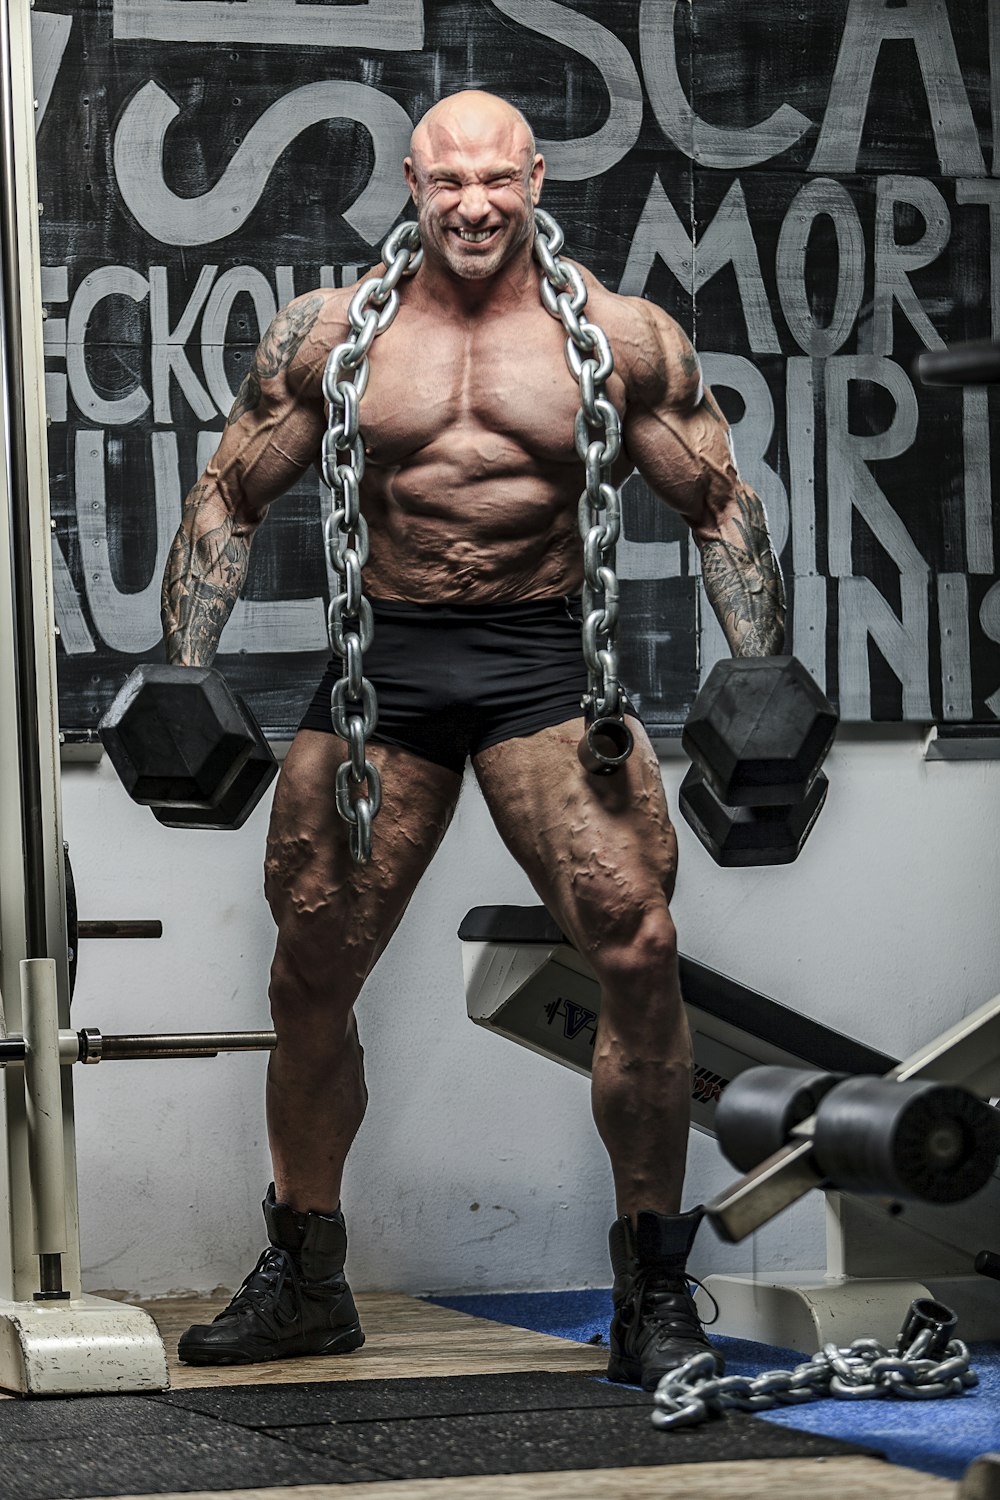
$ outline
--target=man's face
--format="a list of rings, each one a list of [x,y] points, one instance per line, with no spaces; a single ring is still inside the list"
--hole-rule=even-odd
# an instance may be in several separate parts
[[[404,166],[417,211],[424,250],[442,260],[454,275],[467,280],[481,280],[493,276],[533,235],[533,208],[540,194],[544,166],[541,156],[530,157],[522,133],[510,127],[487,140],[475,141],[446,130],[436,131]]]

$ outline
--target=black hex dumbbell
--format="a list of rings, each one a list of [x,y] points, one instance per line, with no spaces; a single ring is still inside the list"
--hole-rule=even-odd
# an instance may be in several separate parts
[[[820,768],[834,740],[838,715],[799,660],[784,656],[723,660],[714,666],[696,699],[684,729],[681,742],[694,763],[681,784],[679,803],[682,814],[717,862],[726,867],[788,863],[797,857],[823,805],[829,785]]]
[[[277,772],[277,764],[253,715],[214,669],[147,663],[133,671],[101,721],[99,737],[132,800],[150,807],[159,821],[172,827],[237,829],[245,822]]]

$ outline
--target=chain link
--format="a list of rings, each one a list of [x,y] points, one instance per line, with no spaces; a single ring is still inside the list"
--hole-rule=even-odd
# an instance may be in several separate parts
[[[928,1304],[949,1315],[947,1319],[914,1318],[915,1310],[928,1307],[926,1299],[913,1304],[894,1353],[872,1338],[856,1338],[847,1349],[830,1343],[792,1370],[772,1370],[754,1378],[738,1376],[716,1377],[713,1354],[701,1352],[661,1378],[654,1397],[653,1425],[665,1429],[694,1426],[730,1408],[754,1412],[831,1397],[849,1400],[866,1400],[890,1395],[914,1401],[957,1395],[979,1383],[966,1344],[957,1338],[947,1341],[947,1333],[955,1324],[954,1314],[939,1304]]]
[[[332,590],[327,622],[332,651],[342,659],[343,673],[330,695],[333,729],[347,742],[349,756],[337,769],[335,792],[338,812],[349,826],[351,856],[358,865],[368,864],[372,852],[372,825],[383,800],[379,775],[366,753],[366,742],[378,723],[375,688],[363,674],[363,656],[375,635],[372,608],[362,591],[362,571],[369,554],[369,531],[360,510],[360,490],[365,468],[365,450],[360,428],[360,404],[369,379],[368,353],[375,338],[390,326],[399,308],[398,282],[416,272],[423,257],[416,224],[407,221],[392,232],[383,247],[384,273],[361,282],[349,306],[350,337],[332,349],[324,371],[323,393],[328,405],[328,424],[321,451],[322,478],[332,494],[332,507],[324,528],[327,559],[337,582]]]
[[[543,273],[539,291],[546,310],[561,322],[567,335],[565,354],[570,371],[579,384],[581,405],[575,421],[574,446],[585,467],[585,488],[579,499],[579,525],[584,547],[584,567],[582,645],[588,674],[588,686],[582,702],[588,722],[616,720],[623,723],[624,699],[619,678],[619,635],[620,591],[615,569],[615,548],[621,532],[621,496],[613,481],[613,469],[622,452],[621,424],[617,410],[607,396],[606,383],[615,366],[606,332],[586,317],[587,290],[577,266],[559,257],[565,238],[552,217],[536,207],[534,253]],[[631,735],[625,730],[624,751],[602,759],[605,763],[590,769],[614,770],[632,750]]]
[[[363,673],[363,656],[374,636],[372,609],[362,590],[362,570],[369,554],[368,528],[360,510],[360,490],[365,468],[365,450],[360,428],[360,405],[370,376],[368,353],[375,338],[390,326],[399,308],[399,282],[417,271],[423,257],[416,223],[406,222],[393,231],[383,247],[384,274],[361,282],[348,308],[351,336],[331,350],[324,373],[323,392],[329,408],[321,455],[322,476],[333,497],[324,532],[329,565],[338,582],[327,613],[331,648],[345,668],[331,695],[333,729],[348,743],[349,757],[336,771],[337,810],[349,826],[352,858],[360,865],[370,860],[372,824],[382,802],[378,772],[366,755],[366,741],[378,723],[375,689]],[[539,290],[546,310],[564,324],[568,367],[579,385],[581,405],[575,421],[574,444],[585,467],[585,488],[579,500],[579,524],[584,546],[582,643],[589,683],[581,704],[591,726],[617,721],[623,732],[591,768],[612,771],[631,753],[632,739],[624,724],[618,645],[620,591],[615,569],[615,548],[621,532],[621,497],[611,475],[622,450],[620,416],[606,395],[606,383],[615,365],[606,333],[584,315],[588,292],[577,267],[559,256],[565,239],[550,215],[536,208],[534,252],[543,272]]]

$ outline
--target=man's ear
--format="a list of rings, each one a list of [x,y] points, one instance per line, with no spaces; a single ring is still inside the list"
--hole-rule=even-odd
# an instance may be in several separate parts
[[[417,199],[417,179],[413,163],[412,158],[406,157],[403,164],[405,177],[412,200],[416,203]]]
[[[536,154],[531,167],[529,180],[532,205],[537,205],[540,199],[542,186],[545,174],[545,162],[542,154]]]

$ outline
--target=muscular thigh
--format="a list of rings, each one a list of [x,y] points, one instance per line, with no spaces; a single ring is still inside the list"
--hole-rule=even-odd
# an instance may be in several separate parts
[[[576,751],[583,726],[582,718],[490,747],[475,757],[474,768],[488,805],[502,837],[566,933],[584,952],[608,936],[627,942],[638,928],[650,903],[660,906],[672,896],[676,865],[676,841],[664,794],[658,759],[643,728],[634,720],[629,721],[636,739],[633,754],[616,775],[597,777],[583,770]]]
[[[452,819],[462,780],[452,771],[397,748],[369,742],[368,754],[382,777],[383,804],[374,824],[372,858],[366,866],[356,866],[350,856],[348,831],[335,806],[335,771],[345,756],[345,746],[337,735],[302,729],[290,749],[277,784],[269,830],[265,866],[265,892],[285,946],[297,948],[304,962],[336,962],[343,976],[366,974],[392,934],[414,889]]]

